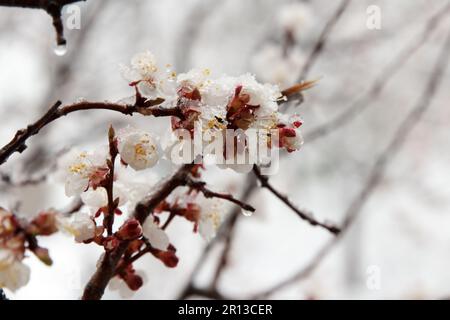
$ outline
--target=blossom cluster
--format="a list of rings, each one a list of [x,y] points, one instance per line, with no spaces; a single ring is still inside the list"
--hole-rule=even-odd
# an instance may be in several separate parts
[[[165,230],[174,218],[182,218],[192,223],[192,229],[208,241],[214,237],[223,219],[226,199],[244,207],[246,206],[229,195],[216,193],[205,187],[205,183],[200,180],[206,167],[201,163],[189,161],[189,179],[164,199],[142,220],[135,213],[137,207],[159,184],[152,171],[161,171],[159,166],[171,160],[169,155],[179,138],[176,134],[180,129],[193,137],[199,129],[201,134],[222,133],[228,130],[237,130],[246,134],[255,129],[262,130],[266,147],[276,149],[280,148],[292,152],[298,150],[303,142],[299,128],[303,122],[298,115],[287,116],[279,112],[279,104],[286,99],[277,85],[258,83],[253,75],[245,74],[237,77],[223,76],[214,78],[208,69],[196,69],[177,75],[169,65],[160,65],[149,51],[135,55],[129,67],[123,67],[123,72],[136,92],[136,102],[134,108],[148,108],[141,114],[152,115],[155,107],[163,114],[170,116],[170,129],[172,136],[165,140],[155,134],[128,126],[116,132],[111,126],[108,136],[108,143],[93,151],[72,150],[58,159],[58,176],[64,181],[66,197],[80,197],[83,205],[80,210],[68,215],[51,210],[41,213],[30,221],[26,221],[5,210],[0,209],[0,286],[15,290],[27,283],[29,278],[29,268],[22,262],[28,249],[46,264],[52,264],[47,250],[38,245],[37,236],[48,236],[60,230],[72,235],[77,243],[100,245],[106,254],[113,252],[122,244],[126,244],[126,251],[120,259],[114,273],[112,289],[119,288],[122,295],[138,290],[143,284],[144,276],[132,264],[144,254],[151,254],[169,268],[177,267],[178,259],[175,247]],[[249,141],[244,139],[244,148],[225,149],[223,156],[233,159],[240,153],[250,153]],[[241,171],[240,166],[228,165],[223,167]],[[203,159],[207,154],[196,154]]]
[[[169,108],[178,108],[179,115],[173,116],[171,122],[173,130],[184,129],[194,135],[194,130],[199,129],[201,134],[205,136],[213,136],[219,134],[225,134],[225,130],[232,130],[244,132],[244,137],[247,130],[258,130],[263,132],[267,140],[268,147],[284,148],[290,152],[298,150],[303,142],[301,133],[298,129],[301,124],[297,116],[292,122],[291,118],[279,112],[279,105],[285,98],[277,85],[259,83],[252,74],[246,74],[235,77],[225,75],[218,77],[213,77],[210,69],[195,69],[178,75],[170,69],[170,65],[162,65],[158,63],[154,55],[147,51],[136,55],[132,60],[131,66],[123,67],[124,74],[137,91],[149,100],[163,99],[162,107]],[[235,153],[224,153],[225,159],[232,159],[236,157]],[[277,139],[271,139],[271,134],[274,130],[277,134]],[[246,144],[241,152],[246,152]]]
[[[57,231],[57,216],[53,211],[39,213],[32,221],[27,221],[0,207],[0,288],[4,287],[14,291],[25,285],[29,281],[30,273],[30,268],[22,262],[25,259],[27,250],[31,252],[46,265],[51,265],[52,261],[50,257],[47,249],[43,248],[38,245],[37,236],[49,236]]]
[[[109,145],[100,148],[92,152],[72,150],[61,158],[58,165],[61,171],[58,175],[64,179],[66,196],[80,196],[85,208],[67,217],[59,217],[58,224],[60,229],[73,235],[77,243],[94,243],[103,247],[106,252],[116,249],[122,241],[130,242],[126,256],[130,257],[147,251],[168,267],[175,267],[178,262],[176,251],[165,230],[172,219],[177,216],[192,222],[194,232],[199,232],[204,239],[209,240],[214,236],[222,218],[221,205],[222,200],[205,198],[197,191],[188,187],[179,189],[180,191],[163,201],[142,224],[131,215],[137,203],[151,192],[152,187],[157,186],[157,180],[148,173],[148,169],[157,165],[160,160],[161,150],[157,140],[148,133],[127,126],[116,134],[111,128]],[[131,262],[122,258],[116,276],[121,282],[114,281],[122,294],[126,296],[129,290],[136,291],[143,283],[142,276],[137,273]],[[122,225],[109,232],[107,222],[111,215],[122,216]],[[191,176],[198,179],[201,175],[202,165],[196,165],[191,171]],[[115,162],[116,155],[121,160]],[[163,219],[167,219],[163,225]]]

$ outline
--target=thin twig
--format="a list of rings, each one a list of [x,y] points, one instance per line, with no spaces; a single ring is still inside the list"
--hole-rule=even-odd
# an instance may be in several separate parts
[[[221,2],[211,0],[206,1],[200,1],[196,4],[193,7],[187,16],[178,36],[176,42],[181,50],[175,50],[175,69],[179,72],[185,72],[190,62],[193,46],[199,35],[206,20],[212,16],[214,10],[221,5]]]
[[[114,276],[118,264],[121,258],[127,249],[130,241],[122,241],[118,246],[118,247],[110,252],[106,252],[101,258],[96,271],[91,278],[85,288],[82,299],[87,300],[97,300],[102,298],[105,289],[110,280]],[[133,213],[133,217],[143,224],[152,211],[178,187],[184,185],[194,164],[187,164],[182,166],[179,170],[159,185],[155,191],[137,204]]]
[[[215,269],[213,273],[213,277],[211,282],[210,289],[217,292],[218,290],[219,282],[223,273],[225,269],[228,265],[230,253],[232,248],[232,244],[236,227],[239,217],[241,217],[239,210],[234,210],[231,215],[228,224],[228,232],[224,236],[224,246],[218,262]]]
[[[349,5],[351,0],[342,0],[342,1],[336,10],[331,17],[327,22],[311,52],[303,66],[300,73],[299,80],[300,81],[304,80],[307,77],[310,70],[320,55],[324,48],[329,36],[334,28]]]
[[[118,203],[114,197],[114,183],[115,161],[118,154],[118,149],[117,151],[115,132],[112,126],[110,127],[108,135],[109,151],[110,159],[107,160],[107,164],[109,169],[106,179],[104,187],[107,193],[107,202],[108,200],[107,209],[107,213],[105,213],[103,224],[107,231],[108,236],[111,236],[113,233],[113,228],[115,213]]]
[[[215,272],[214,273],[214,278],[213,282],[217,283],[219,278],[225,267],[226,266],[222,263],[228,259],[223,257],[224,255],[228,256],[231,246],[231,237],[237,221],[241,214],[240,208],[236,207],[222,224],[215,238],[212,239],[207,245],[198,259],[196,265],[195,265],[187,283],[182,291],[179,295],[178,299],[185,299],[194,294],[198,294],[198,289],[195,283],[196,277],[200,272],[209,254],[214,247],[223,240],[226,244],[223,251]],[[246,186],[241,196],[242,201],[244,202],[248,201],[255,191],[257,186],[255,175],[249,174],[248,177]]]
[[[0,0],[0,6],[14,7],[18,7],[36,9],[43,9],[52,17],[53,21],[53,25],[55,29],[56,33],[56,41],[58,45],[66,45],[66,40],[64,37],[64,31],[62,19],[62,10],[64,6],[69,4],[87,0]]]
[[[215,288],[214,291],[218,292],[217,286],[219,279],[225,268],[231,247],[233,231],[237,224],[237,221],[240,214],[240,210],[233,210],[228,219],[221,227],[217,236],[204,249],[196,264],[187,284],[180,294],[178,299],[185,299],[192,295],[202,295],[209,298],[208,292],[197,288],[195,284],[195,277],[199,274],[204,263],[213,247],[222,240],[225,239],[225,245],[214,273],[213,280],[209,288]],[[322,52],[329,35],[348,5],[349,0],[343,0],[331,18],[326,25],[313,50],[306,62],[299,77],[301,84],[303,79],[307,76],[308,71],[315,63]],[[257,189],[256,180],[252,174],[243,193],[242,201],[247,201]]]
[[[419,122],[424,113],[428,110],[441,83],[447,66],[450,52],[450,33],[449,33],[436,62],[427,84],[417,104],[407,115],[397,129],[391,141],[386,148],[377,159],[364,186],[352,202],[346,211],[345,218],[340,235],[327,243],[314,257],[307,266],[274,286],[255,295],[254,298],[266,298],[275,292],[308,277],[311,273],[336,246],[358,216],[369,198],[370,198],[385,173],[388,166],[403,146],[409,135]]]
[[[248,204],[235,198],[230,194],[219,193],[217,192],[212,191],[206,187],[206,183],[202,181],[196,181],[192,179],[188,179],[187,183],[187,187],[188,186],[200,192],[207,198],[218,198],[226,200],[231,202],[237,205],[243,209],[252,212],[256,211],[255,210],[255,208]]]
[[[256,176],[260,182],[262,187],[266,188],[280,200],[296,213],[299,217],[306,221],[313,226],[318,226],[323,228],[336,235],[340,233],[341,229],[334,225],[318,221],[310,214],[301,210],[294,205],[288,198],[288,197],[282,194],[271,185],[267,176],[262,175],[260,169],[256,166],[254,166],[253,171]]]
[[[377,98],[388,83],[401,69],[410,59],[427,41],[433,32],[438,27],[440,21],[443,20],[450,10],[450,3],[447,3],[444,7],[440,9],[428,19],[422,32],[419,37],[415,38],[401,50],[399,54],[392,59],[382,70],[368,90],[341,113],[332,119],[327,121],[323,124],[313,129],[305,135],[305,140],[309,143],[326,136],[352,121],[357,115],[361,113],[377,101]]]

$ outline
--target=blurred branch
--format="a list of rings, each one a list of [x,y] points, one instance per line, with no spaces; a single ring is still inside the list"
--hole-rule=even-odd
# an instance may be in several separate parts
[[[105,289],[110,280],[114,275],[119,261],[127,249],[130,242],[124,240],[119,244],[117,248],[109,252],[107,252],[101,257],[96,271],[91,278],[85,288],[82,298],[84,300],[94,300],[101,299]],[[153,210],[178,187],[183,185],[184,186],[194,164],[185,164],[175,173],[165,181],[159,185],[157,189],[152,194],[145,198],[136,205],[133,216],[142,225]]]
[[[185,72],[191,56],[193,46],[199,34],[201,29],[207,18],[211,16],[214,10],[224,2],[213,1],[215,0],[204,1],[200,0],[194,6],[189,13],[184,24],[182,24],[181,32],[178,37],[178,50],[175,50],[175,69],[179,72]]]
[[[316,43],[302,68],[301,73],[300,71],[299,81],[303,80],[307,77],[310,70],[322,52],[324,48],[329,36],[339,20],[349,5],[351,0],[342,0],[342,1],[336,10],[327,22],[318,39]]]
[[[11,172],[0,172],[0,191],[7,189],[27,186],[31,186],[38,185],[44,183],[57,166],[57,159],[67,151],[65,148],[58,152],[50,154],[46,162],[46,168],[37,174],[33,175],[28,175],[28,174],[23,177],[23,169],[21,172],[21,176],[18,180]]]
[[[218,287],[220,279],[224,271],[228,264],[229,260],[230,253],[232,248],[232,243],[234,236],[236,227],[238,220],[241,215],[240,211],[235,209],[231,214],[230,219],[228,223],[228,231],[224,235],[224,247],[221,254],[218,262],[215,269],[211,283],[210,287],[210,291],[218,292]]]
[[[47,174],[43,174],[36,177],[30,177],[26,179],[18,181],[14,181],[10,174],[4,172],[0,172],[0,182],[9,188],[12,187],[22,187],[27,186],[38,185],[44,182],[47,178]],[[1,186],[0,190],[4,187],[2,186]]]
[[[67,97],[74,86],[70,82],[79,61],[86,49],[88,43],[89,36],[95,29],[95,24],[98,24],[101,20],[102,15],[110,2],[97,1],[99,2],[89,2],[89,6],[83,20],[83,28],[77,31],[71,42],[71,47],[77,50],[69,50],[65,56],[51,62],[55,69],[52,73],[50,83],[46,92],[43,96],[43,101],[38,103],[39,110],[45,111],[52,102],[58,100],[58,97]],[[27,156],[23,158],[21,170],[23,174],[28,175],[39,170],[52,160],[54,155],[48,150],[47,139],[41,137],[30,151]],[[47,136],[52,130],[48,130],[41,135]]]
[[[187,181],[187,186],[200,192],[204,195],[205,198],[218,198],[226,200],[231,202],[235,204],[241,208],[248,211],[254,212],[255,208],[248,204],[235,198],[230,194],[217,193],[217,192],[212,191],[206,187],[206,183],[202,181],[196,181],[190,178]]]
[[[391,141],[383,152],[379,156],[370,172],[368,179],[360,192],[359,192],[346,211],[345,218],[340,235],[325,245],[316,255],[309,264],[298,272],[272,287],[254,296],[256,298],[266,298],[273,293],[305,278],[314,270],[327,255],[338,243],[360,213],[364,206],[375,190],[385,173],[387,167],[403,146],[409,135],[419,122],[423,115],[429,108],[440,85],[447,67],[450,54],[450,33],[449,33],[431,73],[427,84],[417,104],[407,115],[397,129]]]
[[[447,3],[444,7],[440,9],[434,14],[429,19],[419,37],[414,39],[393,59],[382,70],[369,89],[363,96],[352,103],[347,109],[337,116],[322,125],[315,128],[305,136],[305,140],[310,142],[328,135],[351,121],[359,114],[373,103],[377,101],[377,98],[388,82],[406,63],[414,54],[420,48],[424,45],[430,36],[437,27],[442,19],[443,20],[450,10],[450,3]]]
[[[294,205],[288,198],[288,197],[282,194],[271,185],[267,176],[262,175],[260,169],[256,166],[254,166],[253,171],[257,178],[260,182],[262,187],[267,189],[286,205],[291,209],[302,219],[306,221],[313,226],[318,226],[323,228],[336,235],[340,233],[341,230],[336,226],[331,224],[319,222],[310,214],[301,210]]]
[[[0,6],[15,7],[29,8],[36,9],[43,9],[50,15],[53,20],[53,25],[55,29],[56,33],[56,41],[58,45],[62,45],[66,44],[66,40],[64,37],[64,29],[62,19],[62,10],[64,6],[76,2],[85,1],[87,0],[0,0]]]
[[[212,292],[216,295],[222,296],[217,290],[219,279],[227,264],[229,253],[231,249],[231,244],[234,230],[238,220],[241,215],[241,211],[240,208],[234,208],[226,220],[221,226],[216,237],[209,242],[198,259],[196,265],[195,265],[187,283],[185,287],[179,295],[178,299],[185,299],[192,295],[201,295],[207,297],[212,295],[205,295]],[[195,279],[200,272],[211,250],[222,241],[226,242],[223,249],[214,273],[213,279],[208,290],[203,290],[198,288],[195,283]],[[249,174],[246,186],[241,197],[242,201],[247,202],[255,191],[257,186],[256,179],[254,175]]]
[[[221,296],[217,288],[221,276],[227,264],[228,258],[231,248],[233,233],[238,221],[240,214],[240,210],[233,210],[226,223],[223,224],[217,236],[206,246],[198,260],[190,277],[187,284],[178,297],[180,299],[185,299],[192,295],[202,295],[205,297],[211,297],[211,292]],[[307,75],[309,69],[314,65],[322,50],[329,35],[348,6],[351,0],[343,0],[330,19],[327,23],[318,40],[315,46],[303,68],[299,80],[300,84],[305,83],[303,80]],[[222,240],[226,242],[218,262],[209,290],[203,290],[198,288],[195,284],[195,278],[200,272],[203,265],[206,260],[208,255],[214,246]],[[257,189],[257,185],[255,175],[252,175],[243,193],[242,201],[247,201]],[[288,88],[284,93],[288,98],[291,94],[294,97],[301,93],[301,90],[293,92]]]

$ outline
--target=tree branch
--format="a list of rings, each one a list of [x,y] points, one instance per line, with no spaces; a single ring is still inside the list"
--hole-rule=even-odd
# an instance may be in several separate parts
[[[290,208],[301,218],[306,221],[313,226],[318,226],[323,228],[336,235],[341,231],[338,227],[330,224],[320,222],[315,219],[312,215],[302,211],[293,204],[286,196],[282,194],[271,185],[268,177],[261,174],[260,169],[256,166],[254,166],[253,171],[256,176],[261,183],[262,187],[265,187]]]
[[[36,9],[43,9],[51,16],[56,33],[56,41],[58,45],[62,45],[66,44],[66,40],[64,37],[64,31],[62,19],[62,10],[64,6],[76,2],[85,1],[87,0],[0,0],[0,6],[15,7],[27,8]]]
[[[243,209],[249,211],[254,212],[255,208],[250,205],[243,202],[235,198],[230,194],[217,193],[217,192],[212,191],[206,187],[206,183],[202,181],[196,181],[190,178],[187,181],[187,186],[188,186],[200,192],[207,198],[218,198],[226,200],[236,204],[237,205]]]
[[[209,254],[216,244],[220,243],[221,240],[225,241],[225,245],[221,257],[214,273],[212,284],[208,287],[215,287],[214,291],[218,291],[217,286],[220,276],[225,268],[229,253],[231,249],[231,241],[234,229],[241,214],[240,208],[236,207],[222,224],[215,238],[212,239],[204,249],[195,266],[192,272],[188,282],[182,291],[179,295],[178,299],[184,299],[201,291],[195,284],[196,276],[200,273],[201,269]],[[256,189],[257,185],[255,176],[250,174],[248,176],[248,180],[241,197],[244,202],[248,201]]]
[[[342,0],[342,1],[336,10],[328,21],[321,33],[314,47],[303,66],[299,77],[299,81],[304,80],[307,76],[311,68],[321,53],[329,36],[337,23],[349,5],[351,0]]]
[[[388,83],[401,69],[410,59],[426,42],[438,25],[440,21],[444,19],[450,10],[450,3],[447,4],[432,15],[426,23],[424,28],[418,37],[413,39],[408,45],[401,50],[399,54],[392,59],[382,70],[376,78],[369,89],[363,95],[348,106],[343,112],[315,128],[305,135],[305,141],[310,142],[314,141],[328,135],[337,129],[346,125],[359,114],[368,108],[372,104],[377,101],[377,98]]]
[[[13,139],[6,145],[0,149],[0,165],[6,162],[11,155],[16,152],[22,153],[27,148],[26,143],[27,139],[39,133],[41,129],[50,123],[62,117],[74,112],[81,111],[99,109],[104,110],[108,110],[122,113],[126,115],[133,115],[133,113],[139,113],[145,115],[153,115],[157,117],[168,116],[181,116],[178,108],[164,108],[151,105],[151,102],[138,100],[135,104],[131,105],[103,102],[81,102],[61,107],[62,102],[58,101],[40,118],[34,123],[21,130],[18,130]]]
[[[105,289],[110,280],[114,276],[119,261],[126,250],[130,242],[128,241],[122,241],[117,248],[110,252],[105,252],[105,253],[99,262],[98,267],[86,286],[82,298],[84,300],[97,300],[102,298]],[[153,193],[138,203],[134,211],[133,216],[142,224],[143,224],[152,211],[156,208],[158,204],[169,196],[173,190],[180,186],[184,185],[194,165],[192,164],[185,164],[178,171],[159,185]]]
[[[423,115],[429,108],[433,98],[442,82],[445,71],[447,69],[450,52],[450,33],[449,33],[431,73],[427,84],[417,104],[407,115],[398,127],[391,141],[383,152],[380,154],[375,163],[364,186],[351,203],[346,211],[345,218],[340,234],[335,238],[328,242],[313,258],[308,265],[284,280],[270,288],[253,296],[253,298],[266,298],[275,292],[308,277],[311,273],[335,247],[360,213],[368,199],[369,199],[381,180],[388,166],[403,146],[409,135],[416,126]]]

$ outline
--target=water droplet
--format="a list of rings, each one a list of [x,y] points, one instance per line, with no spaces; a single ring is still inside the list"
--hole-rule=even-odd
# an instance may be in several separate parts
[[[252,216],[254,212],[248,210],[242,209],[241,212],[244,216],[248,217]]]
[[[63,56],[65,55],[67,51],[67,47],[66,44],[60,44],[59,46],[58,44],[56,48],[55,46],[54,53],[58,56]]]

